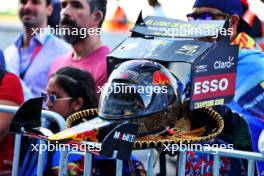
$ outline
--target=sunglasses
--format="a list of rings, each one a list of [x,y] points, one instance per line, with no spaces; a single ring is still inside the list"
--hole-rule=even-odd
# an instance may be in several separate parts
[[[41,0],[32,0],[32,4],[36,5],[41,4]],[[27,4],[28,0],[20,0],[20,3],[24,5]]]
[[[219,17],[224,17],[224,19],[228,19],[226,18],[230,17],[230,14],[222,13],[216,13],[216,14],[208,12],[203,12],[205,13],[193,13],[187,14],[188,21],[189,20],[216,20],[218,16]]]
[[[74,99],[71,97],[67,97],[59,98],[58,99],[56,95],[50,94],[44,91],[42,92],[41,93],[42,98],[43,97],[45,102],[50,101],[52,105],[54,105],[56,101],[60,101]]]

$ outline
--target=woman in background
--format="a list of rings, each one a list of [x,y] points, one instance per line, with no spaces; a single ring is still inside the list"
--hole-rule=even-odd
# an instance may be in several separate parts
[[[85,110],[83,109],[97,108],[97,100],[94,81],[91,75],[88,73],[79,69],[70,67],[66,67],[59,70],[52,75],[49,79],[46,91],[41,92],[48,110],[56,112],[62,116],[66,120],[67,117],[78,111]],[[49,151],[44,153],[45,157],[44,171],[44,175],[58,175],[58,168],[59,164],[60,152],[58,151]],[[37,175],[37,161],[38,153],[35,151],[28,151],[27,155],[24,159],[24,161],[19,175]],[[82,160],[82,157],[78,156],[69,157],[70,165],[69,175],[80,175],[81,170],[79,166]],[[58,128],[57,124],[50,123],[52,124],[48,127],[53,133],[57,133],[59,128]],[[31,144],[36,142],[36,140],[32,139]]]
[[[53,74],[50,78],[48,82],[47,89],[43,94],[44,99],[48,110],[56,112],[66,119],[69,116],[76,112],[87,109],[97,108],[98,102],[96,95],[95,83],[92,77],[89,73],[76,68],[66,67],[59,70]],[[106,170],[108,175],[115,175],[115,160],[103,158],[104,157],[93,156],[93,175],[95,176],[98,174],[103,176]],[[54,152],[48,152],[46,165],[45,174],[50,175],[58,175],[59,163],[59,157],[60,159],[59,150]],[[71,176],[83,175],[83,158],[75,155],[71,155],[69,159],[68,170],[68,174]],[[132,159],[133,169],[137,176],[145,172],[143,167],[141,163]],[[128,162],[124,162],[123,175],[131,175],[129,168]],[[52,125],[50,129],[55,133],[58,128]],[[35,175],[35,171],[33,175]]]
[[[4,62],[4,58],[2,53],[0,50],[0,105],[18,106],[22,104],[24,100],[22,87],[19,79],[13,74],[6,71],[4,67],[5,66]],[[13,115],[10,113],[6,113],[0,112],[0,157],[1,155],[0,162],[0,175],[11,175],[14,146],[14,140],[13,136],[9,135],[8,136],[8,131]]]

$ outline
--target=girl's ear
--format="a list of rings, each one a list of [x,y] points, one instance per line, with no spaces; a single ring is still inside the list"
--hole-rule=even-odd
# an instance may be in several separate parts
[[[72,104],[73,109],[75,112],[80,111],[80,110],[82,107],[84,102],[83,98],[79,97],[80,98],[75,99]]]

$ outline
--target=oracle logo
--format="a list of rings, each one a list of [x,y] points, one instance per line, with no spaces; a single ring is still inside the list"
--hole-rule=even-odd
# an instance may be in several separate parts
[[[215,92],[219,90],[220,91],[225,91],[228,87],[228,85],[229,83],[227,78],[224,78],[220,80],[214,79],[210,81],[206,80],[202,82],[195,82],[194,87],[194,93],[195,95],[198,94],[211,92]]]

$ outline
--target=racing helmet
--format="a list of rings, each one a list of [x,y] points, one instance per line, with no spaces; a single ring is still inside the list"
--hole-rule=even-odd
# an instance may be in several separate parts
[[[158,133],[175,126],[175,124],[179,116],[181,104],[181,95],[179,90],[180,82],[171,72],[160,64],[153,61],[143,60],[130,60],[132,61],[127,61],[115,67],[103,89],[102,90],[99,103],[99,116],[104,119],[108,120],[127,121],[138,124],[139,126],[138,135]]]

